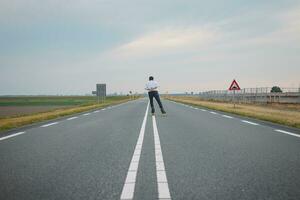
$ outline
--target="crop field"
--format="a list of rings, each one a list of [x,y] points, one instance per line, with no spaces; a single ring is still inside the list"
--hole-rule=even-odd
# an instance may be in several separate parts
[[[34,96],[30,97],[0,97],[0,118],[10,117],[15,116],[20,116],[37,113],[51,111],[59,109],[74,107],[79,106],[84,106],[91,105],[97,103],[96,97],[92,96]],[[113,97],[107,97],[107,101],[118,100],[123,99],[128,97],[115,96]]]
[[[73,106],[48,106],[44,105],[46,106],[0,106],[0,119],[3,118],[15,116],[20,116],[32,114],[36,113],[45,112],[53,110],[65,108],[71,107]]]
[[[0,97],[0,107],[3,106],[73,106],[85,104],[89,104],[96,103],[96,97],[92,96],[34,96],[30,97]],[[108,97],[109,99],[114,98],[123,98],[121,97]]]

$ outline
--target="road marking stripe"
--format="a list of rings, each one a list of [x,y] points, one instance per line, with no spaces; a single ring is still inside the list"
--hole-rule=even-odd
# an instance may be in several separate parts
[[[92,113],[98,113],[100,111],[98,110],[97,110]]]
[[[134,195],[135,185],[138,167],[143,143],[145,131],[146,124],[147,120],[147,116],[149,108],[149,103],[148,103],[145,114],[142,124],[137,142],[132,158],[127,174],[127,175],[122,191],[120,198],[122,200],[129,200],[133,199]]]
[[[258,125],[260,124],[252,122],[245,120],[240,120],[245,123],[246,123],[257,126]]]
[[[138,167],[138,163],[137,162],[133,162],[130,164],[129,171],[133,171],[133,172],[137,171]],[[140,155],[140,154],[139,153],[139,155]]]
[[[212,114],[218,114],[215,112],[209,112]]]
[[[92,113],[87,113],[83,114],[83,116],[87,116],[91,114]]]
[[[286,134],[297,137],[300,137],[300,135],[298,134],[293,133],[286,131],[277,129],[274,131]]]
[[[3,137],[0,138],[0,141],[3,140],[13,137],[26,133],[27,132],[19,132],[14,134],[13,134]]]
[[[233,117],[226,115],[221,115],[226,118],[233,119]]]
[[[201,111],[205,112],[208,111],[204,109],[200,109]]]
[[[79,118],[77,117],[72,117],[67,119],[68,121]]]
[[[169,196],[170,194],[169,190],[168,183],[158,183],[159,193],[161,196]],[[171,200],[171,196],[170,198],[160,198],[160,200]]]
[[[58,124],[58,122],[55,122],[47,124],[41,126],[39,126],[43,128],[47,127]]]
[[[131,199],[131,195],[132,197],[134,193],[135,187],[135,183],[125,183],[123,189],[121,199],[123,198],[123,200],[129,199],[127,200],[133,199],[133,197]],[[126,198],[127,197],[129,198]]]
[[[157,171],[157,182],[160,183],[167,183],[167,179],[165,171],[164,170],[162,171]]]
[[[156,170],[159,171],[165,171],[165,167],[163,162],[157,162],[156,165]]]
[[[132,161],[130,162],[139,162],[140,157],[141,156],[137,154],[133,154]]]
[[[171,199],[167,178],[162,154],[160,142],[158,130],[155,116],[152,116],[153,126],[154,137],[155,149],[156,170],[157,179],[158,195],[158,199]]]

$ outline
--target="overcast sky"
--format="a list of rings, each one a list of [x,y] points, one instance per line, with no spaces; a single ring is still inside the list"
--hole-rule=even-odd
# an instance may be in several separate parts
[[[195,92],[216,89],[227,89],[235,77],[242,88],[251,87],[263,87],[277,85],[284,87],[299,87],[300,81],[300,1],[290,0],[180,0],[127,0],[100,0],[96,1],[80,0],[0,0],[0,95],[11,94],[86,94],[95,88],[95,83],[107,83],[109,92],[128,92],[129,90],[143,92],[144,85],[149,75],[153,75],[161,86],[160,91],[179,92],[191,91]]]

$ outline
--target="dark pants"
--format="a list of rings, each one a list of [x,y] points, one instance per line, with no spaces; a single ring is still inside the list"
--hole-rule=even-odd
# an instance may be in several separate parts
[[[162,110],[163,107],[160,99],[159,94],[157,91],[150,91],[152,92],[148,92],[149,97],[150,101],[151,108],[154,108],[153,101],[153,97],[154,97],[159,105],[159,106]]]

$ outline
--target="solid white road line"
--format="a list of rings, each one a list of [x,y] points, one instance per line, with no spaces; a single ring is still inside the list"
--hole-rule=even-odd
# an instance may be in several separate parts
[[[245,120],[240,120],[245,123],[246,123],[257,126],[258,125],[260,124],[252,122]]]
[[[148,103],[144,118],[142,124],[137,142],[134,153],[133,154],[131,162],[128,170],[127,175],[123,188],[120,199],[123,200],[129,200],[133,199],[134,195],[135,185],[137,172],[140,158],[142,148],[144,137],[146,124],[147,120],[147,116],[149,108],[149,103]]]
[[[208,111],[204,109],[200,109],[201,111],[205,112]]]
[[[298,134],[293,133],[286,131],[277,129],[274,131],[286,134],[297,137],[300,137],[300,135]]]
[[[98,113],[100,111],[98,110],[97,110],[92,113]]]
[[[13,137],[26,133],[24,132],[20,132],[13,134],[3,137],[0,138],[0,141],[3,140]]]
[[[77,117],[72,117],[67,119],[68,121],[79,118]]]
[[[158,199],[171,199],[166,173],[163,158],[160,142],[158,130],[155,116],[152,116],[153,126],[154,136],[155,150],[156,170],[157,179],[158,193]]]
[[[92,113],[87,113],[83,114],[83,116],[87,116],[91,114]]]
[[[41,126],[39,126],[43,128],[47,127],[58,124],[58,122],[55,122],[47,124]]]
[[[218,114],[215,112],[209,112],[212,114]]]
[[[226,118],[233,119],[233,117],[226,115],[221,115]]]

